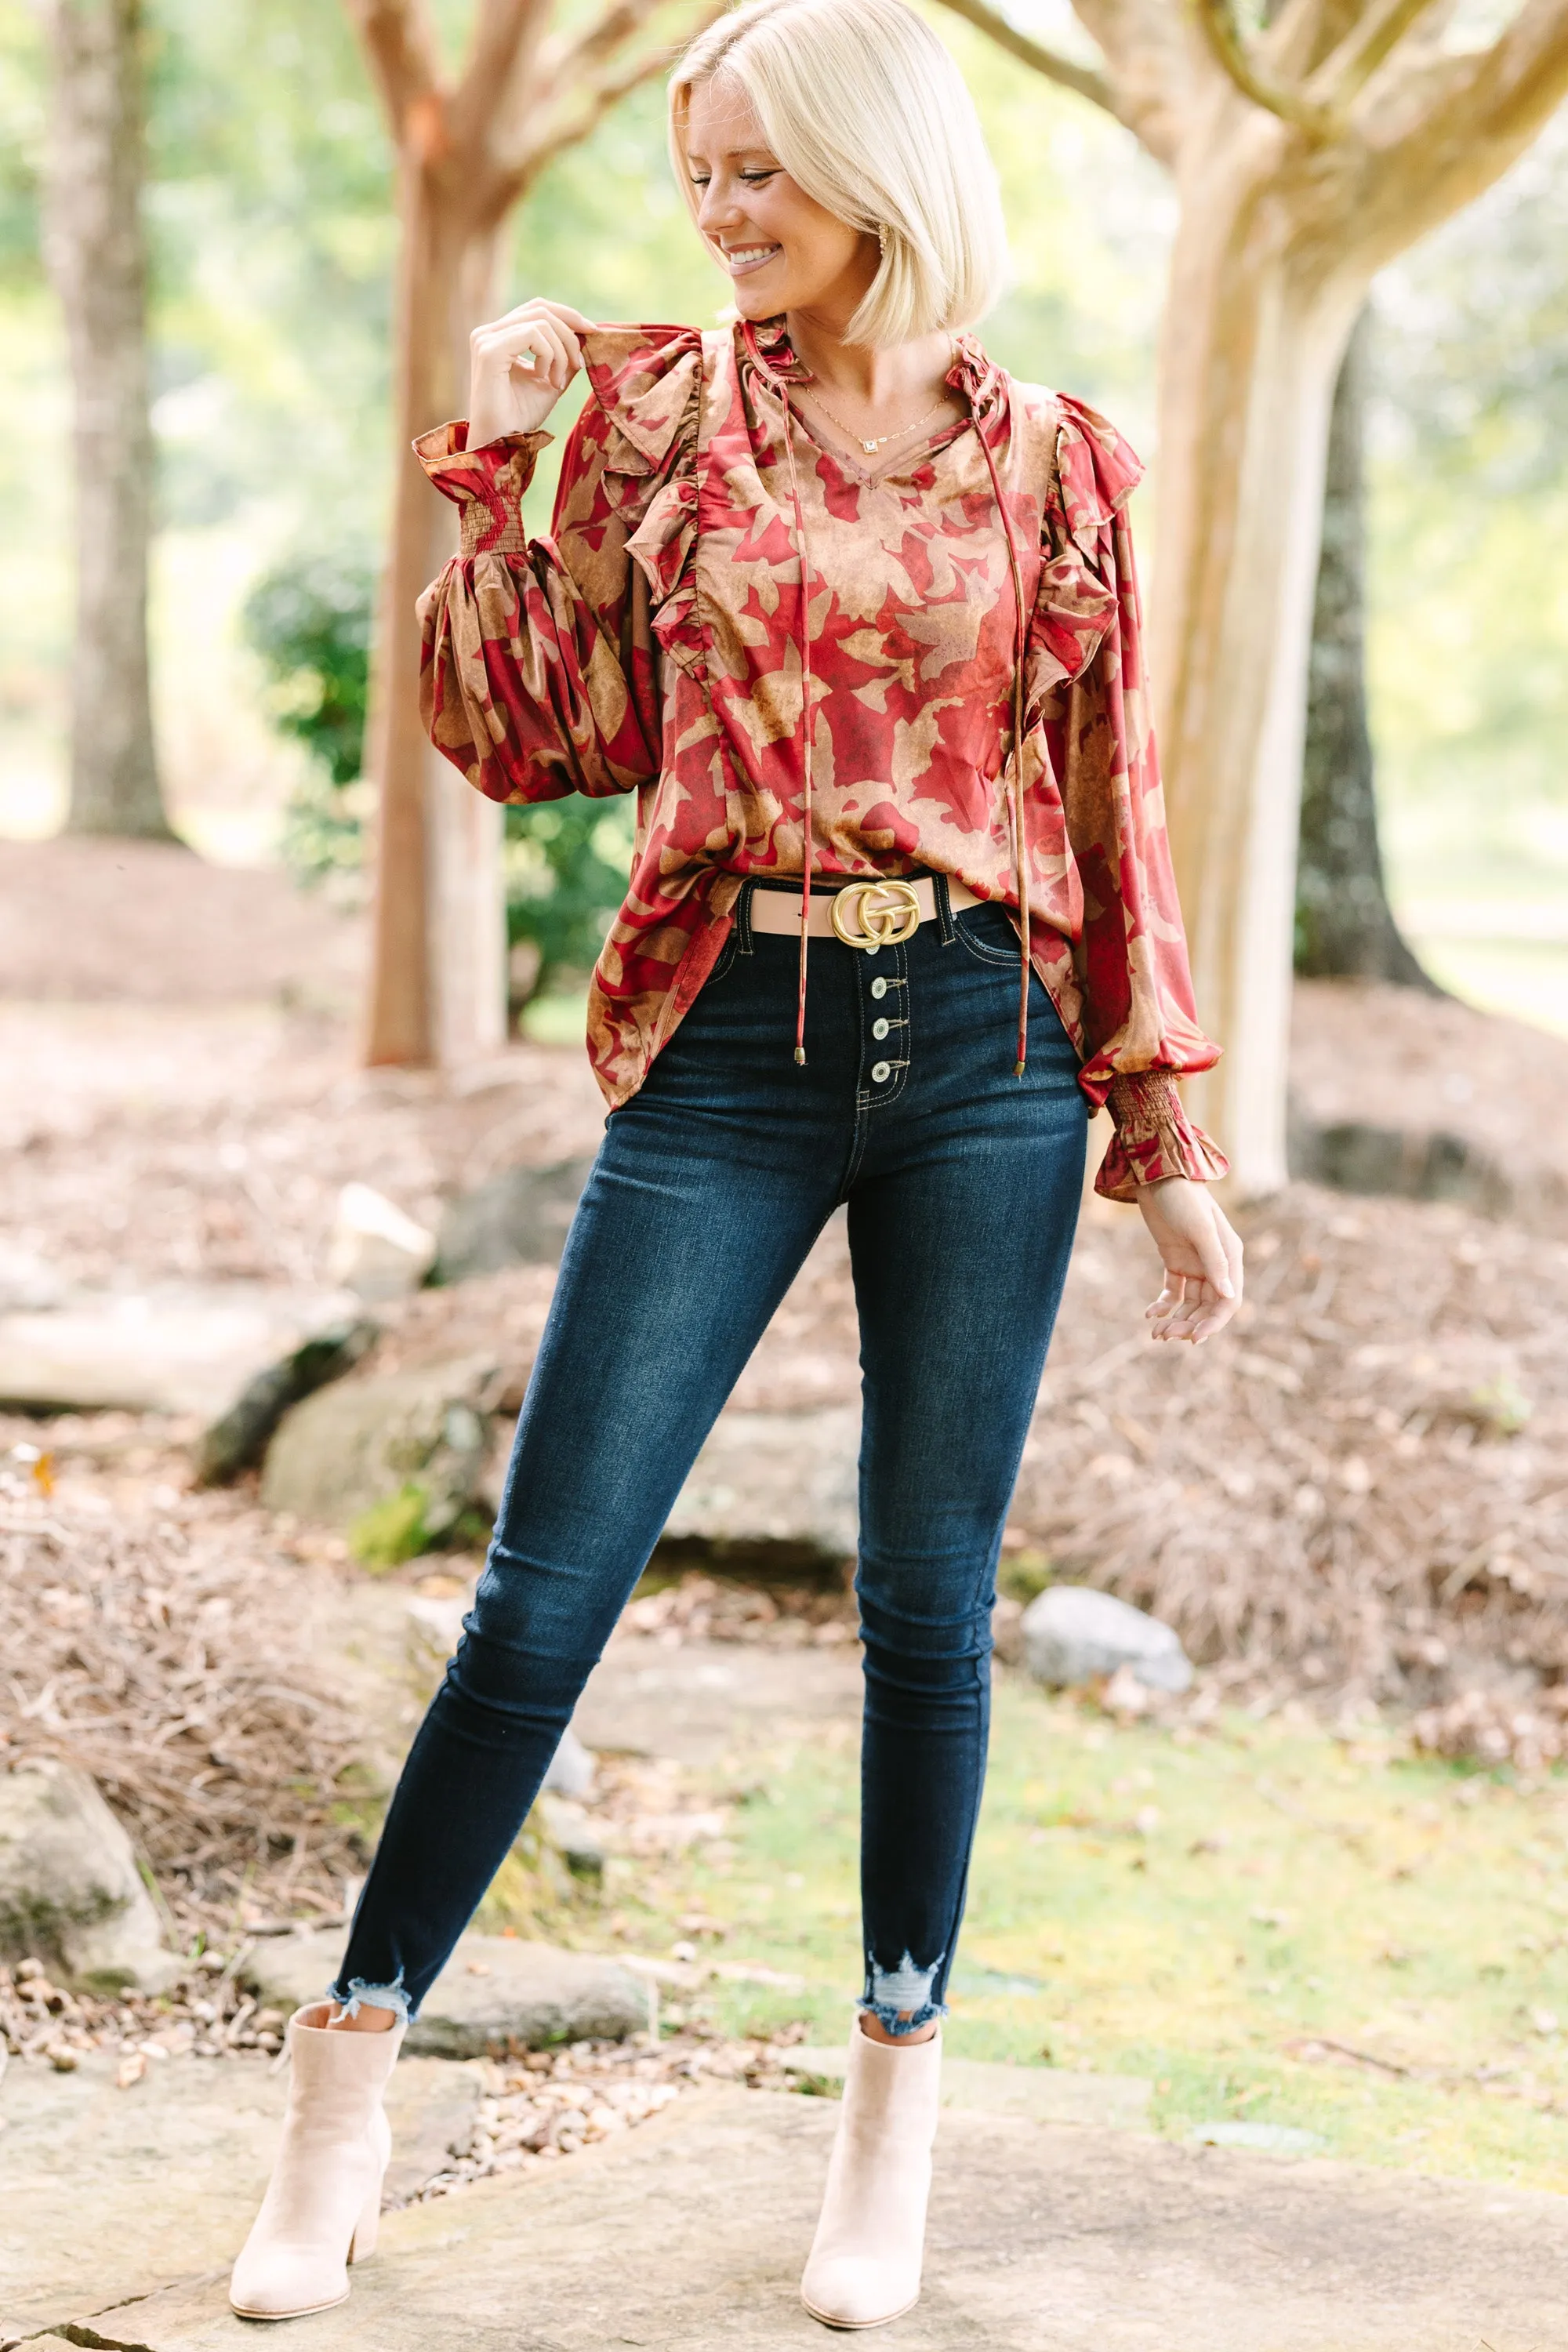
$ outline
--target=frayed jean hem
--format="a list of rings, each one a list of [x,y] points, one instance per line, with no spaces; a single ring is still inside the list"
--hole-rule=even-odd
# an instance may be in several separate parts
[[[907,2037],[946,2015],[946,2002],[934,1999],[948,1955],[944,1950],[929,1967],[917,1966],[907,1948],[897,1969],[888,1969],[879,1966],[874,1952],[868,1955],[866,1988],[857,2005],[861,2011],[873,2015],[885,2031],[896,2038]]]
[[[397,1980],[390,1985],[372,1985],[360,1979],[352,1979],[345,1992],[336,1982],[330,1988],[328,1998],[340,2005],[346,2016],[353,2017],[363,2004],[389,2010],[403,2022],[410,2021],[411,2009],[400,1969]]]

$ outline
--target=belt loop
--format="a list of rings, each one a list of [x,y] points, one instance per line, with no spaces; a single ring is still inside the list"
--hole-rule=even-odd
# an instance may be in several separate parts
[[[948,877],[940,871],[933,874],[933,895],[941,944],[945,947],[955,943],[956,934],[951,902]]]
[[[735,907],[734,920],[737,935],[737,954],[750,957],[753,952],[753,939],[751,913],[752,898],[756,887],[755,878],[750,877],[744,881]]]

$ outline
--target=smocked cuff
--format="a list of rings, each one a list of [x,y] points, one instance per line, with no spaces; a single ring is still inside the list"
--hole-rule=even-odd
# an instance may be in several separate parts
[[[1125,1202],[1135,1202],[1141,1187],[1180,1175],[1200,1182],[1216,1181],[1228,1173],[1228,1161],[1208,1137],[1185,1114],[1173,1076],[1166,1070],[1119,1075],[1111,1080],[1106,1099],[1116,1130],[1097,1177],[1094,1190],[1104,1198]]]
[[[418,437],[412,446],[433,485],[460,508],[461,553],[465,559],[479,552],[521,553],[528,545],[521,509],[539,453],[554,437],[544,432],[502,436],[470,453],[467,448],[468,425],[463,419],[442,425]]]

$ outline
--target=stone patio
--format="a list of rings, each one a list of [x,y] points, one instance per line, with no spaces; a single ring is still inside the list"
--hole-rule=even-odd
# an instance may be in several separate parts
[[[1568,2236],[1562,2200],[1543,2194],[1167,2144],[1141,2134],[956,2109],[943,2116],[922,2304],[877,2339],[911,2352],[1531,2352],[1568,2342]],[[830,2100],[728,2089],[695,2094],[645,2126],[529,2179],[497,2179],[385,2217],[378,2255],[356,2273],[349,2305],[300,2324],[288,2339],[316,2352],[595,2352],[626,2344],[658,2352],[782,2352],[826,2341],[795,2300],[836,2112]],[[257,2334],[226,2312],[224,2264],[258,2184],[267,2131],[248,2093],[225,2121],[223,2154],[210,2108],[178,2164],[127,2168],[124,2150],[52,2141],[49,2178],[33,2178],[14,2124],[0,2161],[0,2209],[74,2294],[45,2313],[37,2290],[13,2281],[5,2310],[34,2316],[5,2340],[106,2347],[106,2352],[235,2352]],[[425,2082],[461,2072],[425,2061]],[[159,2263],[178,2282],[149,2294]]]

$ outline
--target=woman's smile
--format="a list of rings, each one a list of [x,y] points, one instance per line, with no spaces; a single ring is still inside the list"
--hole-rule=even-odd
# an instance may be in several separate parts
[[[778,243],[753,244],[722,247],[726,268],[732,278],[750,273],[763,267],[782,254],[783,248]]]

